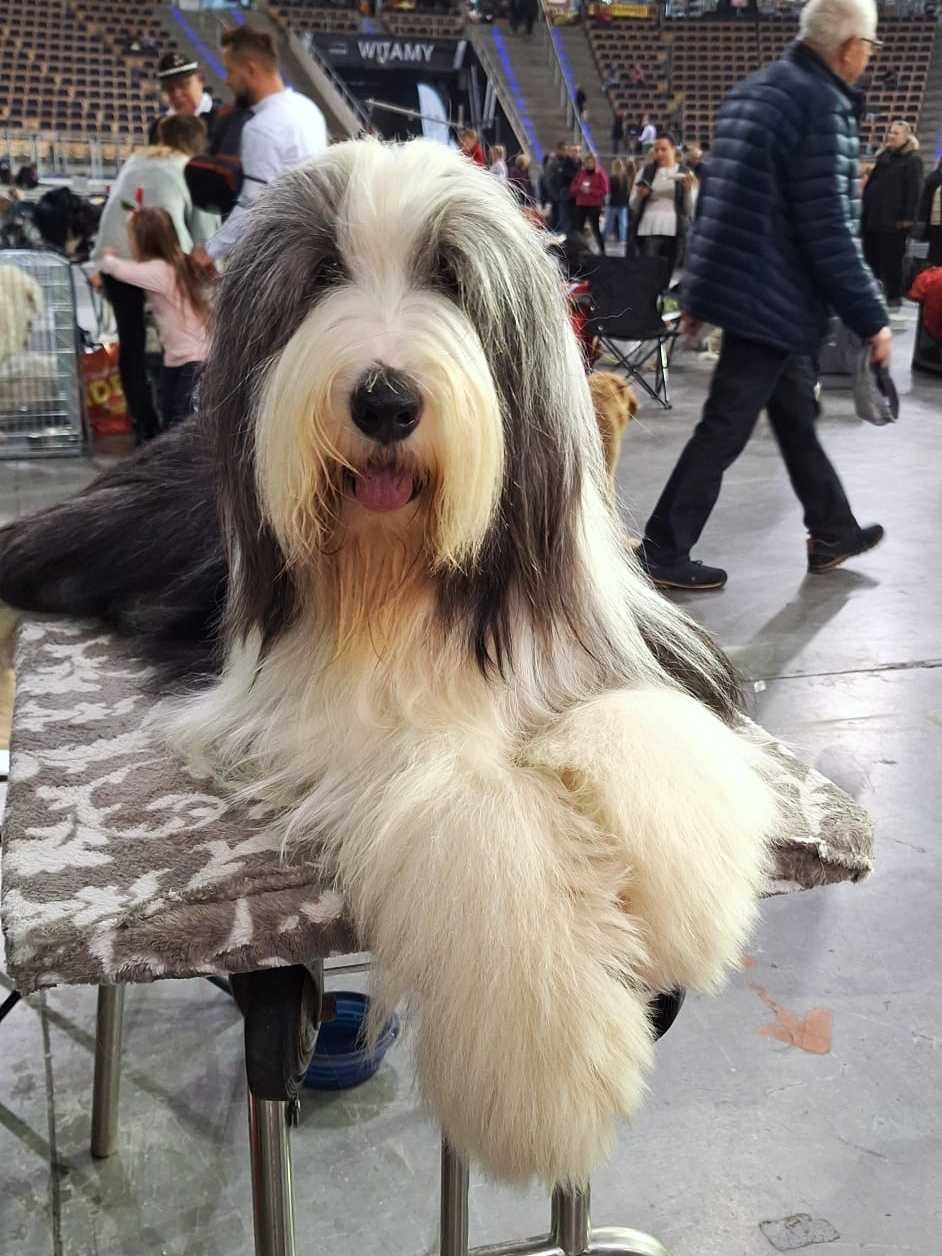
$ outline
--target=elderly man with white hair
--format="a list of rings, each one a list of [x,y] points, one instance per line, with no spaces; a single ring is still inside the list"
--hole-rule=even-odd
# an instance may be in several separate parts
[[[802,9],[799,39],[781,58],[736,86],[723,104],[699,196],[697,221],[690,240],[684,289],[685,320],[689,331],[706,322],[723,328],[723,346],[701,418],[647,524],[641,557],[657,585],[697,590],[721,588],[727,572],[692,560],[690,555],[718,497],[724,473],[746,446],[762,409],[766,410],[794,489],[804,509],[809,571],[825,572],[877,545],[884,535],[880,525],[860,526],[816,433],[815,359],[831,309],[870,346],[874,363],[887,365],[891,341],[886,307],[859,244],[858,117],[862,97],[854,90],[876,46],[877,11],[873,0],[812,0]]]

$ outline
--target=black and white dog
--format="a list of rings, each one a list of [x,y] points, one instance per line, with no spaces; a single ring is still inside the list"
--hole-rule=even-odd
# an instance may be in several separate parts
[[[167,437],[69,503],[0,534],[0,599],[19,607],[103,616],[141,638],[165,662],[201,644],[205,681],[160,706],[160,728],[185,757],[233,787],[275,803],[283,842],[316,845],[377,959],[379,1004],[410,1000],[417,1010],[417,1061],[423,1088],[453,1146],[508,1180],[583,1181],[611,1143],[615,1118],[636,1108],[653,1055],[647,1005],[652,991],[713,988],[736,959],[752,922],[777,811],[760,749],[734,729],[735,704],[728,666],[710,642],[638,573],[612,509],[592,406],[559,275],[536,232],[495,179],[442,147],[420,140],[396,148],[365,141],[339,145],[269,188],[222,282],[198,424]]]

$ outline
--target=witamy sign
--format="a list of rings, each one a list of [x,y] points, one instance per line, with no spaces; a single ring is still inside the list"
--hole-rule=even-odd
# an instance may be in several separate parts
[[[431,64],[432,56],[435,50],[435,42],[429,43],[384,40],[359,39],[356,44],[360,58],[364,61],[372,61],[382,65],[392,62],[426,65]]]
[[[309,36],[319,51],[335,66],[386,69],[432,70],[438,73],[454,72],[462,68],[466,47],[466,40],[446,40],[398,38],[375,38],[367,36],[334,35],[317,33]]]

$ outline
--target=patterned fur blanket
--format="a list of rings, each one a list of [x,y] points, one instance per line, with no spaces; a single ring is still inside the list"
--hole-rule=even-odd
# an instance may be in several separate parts
[[[338,896],[319,882],[317,867],[294,852],[289,863],[264,834],[265,808],[236,805],[170,757],[142,725],[152,701],[143,684],[149,673],[121,642],[97,626],[59,620],[27,623],[20,629],[16,654],[17,688],[10,787],[3,836],[2,918],[11,975],[22,992],[58,984],[129,982],[249,970],[280,963],[298,963],[357,946]],[[774,751],[782,769],[782,787],[792,800],[790,831],[779,837],[771,894],[864,877],[872,866],[871,828],[866,813],[833,784],[780,747]]]

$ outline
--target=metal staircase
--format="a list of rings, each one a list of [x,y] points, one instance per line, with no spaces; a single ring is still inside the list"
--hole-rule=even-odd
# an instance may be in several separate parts
[[[587,149],[596,150],[590,131],[578,121],[574,103],[575,84],[565,67],[566,50],[556,29],[540,23],[531,36],[510,33],[504,22],[488,25],[469,26],[468,34],[521,144],[537,165],[563,139],[581,143]],[[601,94],[596,70],[590,80],[587,74],[586,92],[594,84]]]

